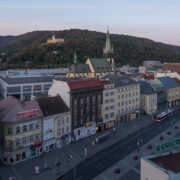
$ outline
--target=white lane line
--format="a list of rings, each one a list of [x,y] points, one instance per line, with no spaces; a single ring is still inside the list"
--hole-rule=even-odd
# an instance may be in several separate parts
[[[140,171],[127,163],[127,162],[122,161],[122,165],[123,164],[136,172],[140,174]]]

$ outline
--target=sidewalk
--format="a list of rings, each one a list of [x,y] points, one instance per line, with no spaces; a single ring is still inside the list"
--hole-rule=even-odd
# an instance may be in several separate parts
[[[138,154],[138,160],[134,160],[133,157],[137,151],[132,152],[132,153],[125,157],[117,163],[106,170],[93,179],[94,180],[125,180],[127,179],[140,180],[140,158],[144,156],[153,155],[155,155],[154,148],[157,144],[160,144],[168,141],[169,139],[179,137],[180,133],[179,134],[179,129],[177,130],[174,129],[175,125],[179,125],[177,126],[180,127],[180,122],[176,122],[178,123],[174,124],[172,129],[170,128],[167,129],[162,132],[161,135],[163,135],[164,139],[163,141],[159,139],[160,137],[160,135],[159,135],[152,139],[148,142],[144,144],[144,145],[140,147],[140,151]],[[121,173],[117,174],[114,173],[115,165],[119,167],[120,168],[120,172]],[[150,143],[152,145],[152,149],[148,149],[147,147]],[[171,131],[172,134],[171,135],[167,135],[167,131]],[[179,147],[175,149],[173,151],[178,151],[180,150]]]
[[[49,177],[51,177],[51,180],[54,180],[61,175],[62,175],[69,170],[79,163],[80,161],[84,160],[84,148],[86,145],[87,149],[87,157],[91,156],[96,153],[109,146],[135,132],[139,129],[137,128],[143,128],[153,123],[152,118],[149,116],[144,116],[142,121],[138,121],[140,120],[136,119],[126,124],[120,126],[116,126],[116,129],[117,133],[115,134],[112,129],[110,129],[92,136],[80,140],[76,142],[71,144],[47,153],[42,157],[44,158],[39,157],[23,162],[20,163],[14,166],[8,166],[0,165],[0,175],[2,176],[2,180],[8,180],[9,176],[14,176],[19,180],[41,180],[41,179],[45,180],[49,180]],[[95,146],[96,147],[92,146],[92,142],[97,136],[106,132],[108,131],[111,132],[111,133],[108,139],[102,143]],[[57,177],[57,170],[54,164],[55,163],[55,159],[59,159],[58,160],[61,164],[59,168],[59,173]],[[35,170],[35,166],[39,166],[40,170],[40,174],[37,176],[34,175]],[[44,169],[44,164],[47,163],[48,167],[49,168]],[[70,155],[72,155],[72,158],[69,158]]]

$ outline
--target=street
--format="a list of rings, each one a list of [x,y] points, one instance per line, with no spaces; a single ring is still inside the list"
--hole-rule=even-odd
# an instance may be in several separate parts
[[[124,139],[106,148],[94,155],[79,163],[75,168],[75,179],[82,180],[87,179],[85,180],[90,180],[95,177],[102,172],[122,159],[129,154],[137,149],[137,142],[138,132],[135,132]],[[155,122],[147,127],[140,130],[140,133],[139,138],[142,142],[140,143],[140,147],[141,146],[156,136],[169,127],[170,127],[171,123],[170,118],[167,119],[160,123],[155,123]],[[73,168],[65,174],[63,178],[58,178],[58,180],[62,179],[65,180],[70,180],[74,179],[74,168]],[[180,112],[179,110],[174,113],[173,117],[174,119],[173,124],[178,121],[179,121],[180,117]]]

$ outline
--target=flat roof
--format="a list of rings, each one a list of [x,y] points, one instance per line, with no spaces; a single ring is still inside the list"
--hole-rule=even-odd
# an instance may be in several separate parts
[[[176,153],[175,153],[162,156],[151,158],[149,160],[161,167],[165,169],[166,170],[170,170],[175,173],[180,173],[180,152]]]

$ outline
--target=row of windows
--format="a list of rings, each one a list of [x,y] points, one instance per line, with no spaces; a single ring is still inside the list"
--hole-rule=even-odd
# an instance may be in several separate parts
[[[105,100],[105,104],[111,103],[115,102],[114,101],[113,97],[112,99],[107,99]]]
[[[130,104],[132,104],[136,103],[140,101],[140,99],[136,98],[137,99],[133,99],[128,101],[124,101],[120,103],[119,101],[118,106],[118,107]]]
[[[65,123],[65,122],[68,123],[69,123],[69,117],[65,117],[67,118],[62,118],[57,120],[57,124],[58,126]]]
[[[106,120],[110,118],[114,118],[115,114],[114,116],[114,113],[109,113],[111,114],[105,114],[105,118]]]
[[[81,98],[80,100],[80,104],[86,103],[85,102],[85,100],[88,104],[90,101],[90,97],[88,97],[85,99]],[[95,102],[96,98],[96,96],[92,96],[92,101]],[[73,103],[75,104],[73,105],[77,105],[77,99],[74,99]],[[101,101],[101,95],[98,95],[98,101]]]
[[[57,134],[58,136],[62,136],[64,134],[69,133],[69,126],[66,126],[66,130],[63,126],[62,129],[60,128],[57,129]]]
[[[96,106],[92,106],[91,108],[93,113],[94,112],[96,111]],[[84,110],[82,107],[80,110],[79,108],[80,114],[81,115],[83,115]],[[88,114],[90,110],[90,109],[88,106],[86,109],[86,113]],[[74,109],[74,116],[77,116],[77,109]],[[101,109],[101,105],[99,103],[98,108],[99,111]]]
[[[137,92],[128,93],[120,95],[118,95],[118,99],[120,100],[121,99],[132,97],[137,96],[140,94],[136,91]]]
[[[131,86],[122,88],[118,88],[118,92],[122,92],[132,90],[138,89],[140,87],[137,85],[135,86]]]
[[[28,125],[23,125],[21,128],[20,126],[16,127],[16,134],[20,134],[21,132],[26,133],[24,132],[31,131],[37,129],[41,128],[40,127],[40,125],[38,121],[37,123],[33,124],[35,123],[32,123]],[[12,134],[12,128],[7,128],[7,134],[10,135]]]
[[[114,95],[114,91],[110,91],[112,92],[105,92],[105,97],[109,96],[113,96]]]
[[[109,108],[109,106],[105,107],[105,111],[112,110],[114,110],[114,105],[110,106]]]
[[[19,146],[21,144],[25,145],[31,143],[33,143],[35,141],[40,140],[40,134],[35,134],[37,135],[32,135],[28,137],[25,137],[21,139],[16,140],[15,142],[16,146]]]

